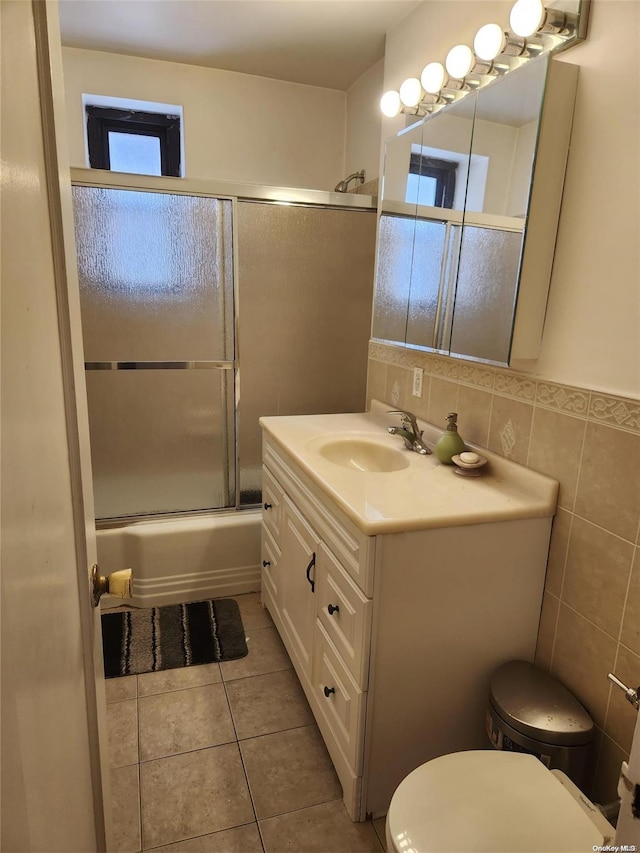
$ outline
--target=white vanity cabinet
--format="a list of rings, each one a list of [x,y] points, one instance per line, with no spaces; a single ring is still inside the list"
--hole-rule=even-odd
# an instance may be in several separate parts
[[[361,529],[299,461],[298,457],[275,438],[277,422],[302,419],[270,418],[263,422],[264,501],[263,522],[263,604],[268,608],[290,656],[342,784],[346,809],[354,821],[386,814],[391,796],[402,778],[424,761],[451,751],[489,747],[483,730],[490,675],[499,664],[514,658],[532,660],[535,647],[552,515],[417,529],[371,535]],[[453,470],[439,471],[428,461],[436,477],[453,477]],[[453,483],[463,491],[478,484]]]

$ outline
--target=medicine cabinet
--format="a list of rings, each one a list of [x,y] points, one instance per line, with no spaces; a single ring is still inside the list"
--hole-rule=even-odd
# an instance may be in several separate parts
[[[376,282],[372,335],[373,339],[505,366],[515,359],[536,359],[539,353],[553,259],[578,74],[578,67],[543,56],[459,99],[387,141],[378,223]]]

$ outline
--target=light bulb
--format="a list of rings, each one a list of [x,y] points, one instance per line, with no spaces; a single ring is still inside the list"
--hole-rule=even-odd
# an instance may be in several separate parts
[[[445,84],[446,73],[442,64],[437,62],[433,62],[426,65],[421,74],[421,84],[425,91],[430,94],[438,94]]]
[[[465,77],[471,70],[475,64],[472,50],[466,45],[461,44],[453,47],[447,55],[445,64],[447,72],[454,78],[461,79]]]
[[[401,103],[400,96],[397,91],[390,90],[386,92],[382,97],[380,103],[380,107],[383,114],[389,118],[393,118],[399,114],[401,107]]]
[[[510,15],[510,28],[517,35],[526,38],[535,34],[544,23],[546,14],[541,0],[517,0],[512,9]]]
[[[419,104],[422,96],[422,88],[420,80],[417,78],[409,78],[404,81],[400,87],[399,93],[400,99],[405,106],[410,107],[414,107]]]
[[[502,27],[494,23],[490,23],[480,28],[476,34],[474,41],[474,51],[477,57],[486,61],[491,61],[497,57],[503,51],[506,39]]]

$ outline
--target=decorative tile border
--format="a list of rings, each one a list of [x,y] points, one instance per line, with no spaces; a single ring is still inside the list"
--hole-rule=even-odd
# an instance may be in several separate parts
[[[586,390],[539,380],[537,389],[536,402],[544,407],[559,410],[563,412],[586,417],[589,410],[589,404],[590,392]]]
[[[433,376],[450,380],[459,380],[460,376],[460,363],[454,360],[437,356],[433,356],[429,361],[427,369],[429,373]]]
[[[589,409],[589,417],[595,421],[613,425],[636,432],[640,432],[640,402],[629,399],[605,395],[592,391]]]
[[[422,367],[426,374],[485,389],[501,396],[513,398],[582,418],[640,434],[640,401],[575,387],[540,379],[533,376],[499,368],[495,368],[398,346],[369,342],[369,358],[406,368]]]
[[[487,368],[478,366],[472,363],[460,363],[460,373],[459,378],[461,382],[481,388],[489,390],[493,390],[494,378],[494,370]]]
[[[523,374],[495,371],[494,392],[502,395],[529,402],[534,402],[536,391],[536,379]]]

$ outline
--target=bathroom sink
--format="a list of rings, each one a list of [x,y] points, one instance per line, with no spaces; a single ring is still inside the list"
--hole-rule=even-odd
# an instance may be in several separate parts
[[[353,470],[372,473],[385,473],[403,470],[409,466],[405,453],[368,438],[353,436],[343,436],[341,437],[323,437],[320,441],[310,442],[315,450],[325,459],[336,465]]]

